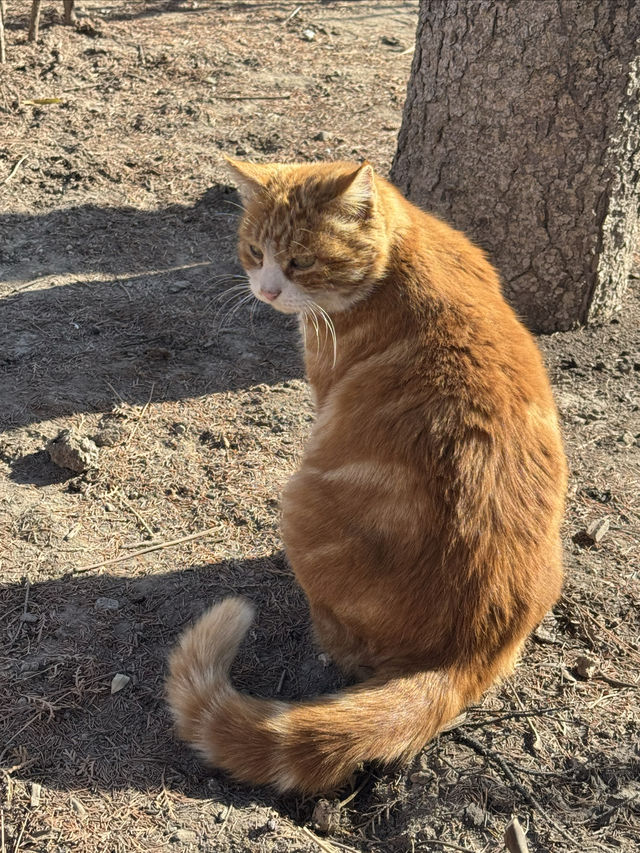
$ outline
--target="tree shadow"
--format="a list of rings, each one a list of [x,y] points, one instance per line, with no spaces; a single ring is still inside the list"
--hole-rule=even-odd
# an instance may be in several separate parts
[[[235,686],[256,695],[297,699],[334,689],[342,683],[336,668],[322,664],[311,639],[306,603],[280,552],[265,558],[205,565],[174,573],[133,577],[102,576],[70,576],[26,586],[18,584],[0,589],[0,613],[4,614],[0,652],[0,667],[4,673],[0,690],[0,766],[13,766],[28,756],[26,764],[14,777],[70,792],[92,792],[134,788],[143,791],[160,791],[165,784],[195,798],[209,799],[222,794],[225,802],[245,803],[259,801],[282,804],[282,798],[233,783],[226,775],[207,769],[190,749],[176,740],[163,694],[167,654],[186,625],[213,603],[229,595],[244,595],[257,605],[257,618],[232,670]],[[111,681],[118,672],[131,679],[123,689],[111,695]]]
[[[3,282],[0,321],[0,423],[13,427],[81,412],[108,411],[121,400],[131,404],[145,404],[153,387],[153,399],[174,400],[261,383],[271,383],[302,376],[294,322],[252,300],[234,314],[239,299],[250,292],[240,289],[245,278],[235,259],[236,194],[228,187],[216,184],[193,206],[176,205],[157,211],[83,205],[38,215],[0,214],[0,278]]]

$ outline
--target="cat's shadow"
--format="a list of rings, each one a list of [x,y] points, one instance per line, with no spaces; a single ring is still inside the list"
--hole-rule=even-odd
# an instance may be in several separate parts
[[[0,765],[23,765],[13,777],[40,783],[48,788],[76,792],[119,789],[161,790],[163,785],[195,798],[216,799],[236,805],[259,801],[283,807],[283,799],[267,791],[234,784],[225,774],[206,768],[190,749],[176,739],[164,697],[167,654],[185,627],[214,602],[234,593],[251,599],[258,614],[234,665],[231,676],[237,688],[253,694],[294,700],[335,690],[344,683],[336,668],[321,658],[311,636],[306,603],[280,552],[270,557],[200,566],[173,573],[138,577],[96,576],[70,576],[34,584],[27,590],[21,583],[0,590],[0,610],[11,615],[4,631],[4,670],[0,695]],[[116,673],[130,680],[112,695],[111,685]]]

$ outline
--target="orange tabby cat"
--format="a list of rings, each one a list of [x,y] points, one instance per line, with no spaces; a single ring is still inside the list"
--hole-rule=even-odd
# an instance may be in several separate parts
[[[255,295],[284,313],[298,313],[305,338],[306,370],[315,395],[317,417],[300,470],[290,480],[282,500],[282,534],[288,559],[307,596],[318,640],[340,666],[367,679],[343,692],[299,703],[258,699],[235,692],[227,673],[254,613],[245,600],[230,598],[213,607],[184,636],[171,657],[167,692],[180,735],[196,747],[208,762],[244,781],[309,792],[337,787],[365,759],[385,762],[412,757],[453,717],[512,667],[525,639],[559,595],[562,573],[559,533],[566,483],[566,469],[553,398],[537,346],[502,297],[497,273],[465,236],[412,205],[368,164],[260,165],[231,161],[246,206],[239,230],[239,254]]]

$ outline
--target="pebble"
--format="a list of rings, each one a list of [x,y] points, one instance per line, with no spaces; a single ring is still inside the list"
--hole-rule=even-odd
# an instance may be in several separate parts
[[[26,612],[21,615],[20,619],[22,622],[33,623],[37,622],[39,617],[35,614]]]
[[[71,796],[70,802],[73,809],[80,818],[83,819],[87,817],[87,812],[84,806],[75,798]]]
[[[302,39],[308,42],[314,41],[316,35],[314,30],[310,29],[305,29],[302,33]]]
[[[318,800],[314,809],[312,817],[312,821],[315,828],[319,831],[327,833],[332,832],[338,829],[340,822],[340,804],[323,798]]]
[[[576,661],[575,668],[579,676],[585,679],[589,679],[592,678],[599,668],[597,661],[581,654]]]
[[[121,673],[117,673],[112,679],[111,686],[110,690],[112,695],[118,692],[124,688],[131,681],[130,677]]]
[[[482,808],[475,803],[471,802],[464,808],[464,819],[468,826],[480,827],[484,826],[485,820],[485,814]]]
[[[100,597],[95,600],[94,608],[95,610],[104,611],[114,611],[119,609],[120,605],[118,600],[106,597]]]
[[[313,138],[316,141],[326,141],[330,140],[332,135],[328,132],[323,130],[317,133]]]
[[[604,517],[599,519],[598,519],[591,523],[586,530],[586,536],[595,544],[599,543],[604,537],[608,531],[610,526],[609,518]]]
[[[32,808],[36,808],[40,804],[41,794],[41,785],[36,782],[32,782],[31,787],[31,795],[30,804]]]
[[[188,844],[194,844],[197,840],[197,835],[195,831],[186,829],[180,829],[175,832],[171,838],[171,842],[175,843]]]
[[[622,435],[620,440],[627,446],[631,446],[635,444],[635,437],[631,432],[625,431]]]

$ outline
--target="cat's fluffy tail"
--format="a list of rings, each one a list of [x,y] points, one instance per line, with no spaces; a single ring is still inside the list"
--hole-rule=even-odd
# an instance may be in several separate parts
[[[195,747],[208,763],[225,770],[243,782],[272,785],[281,791],[295,790],[308,793],[330,790],[344,782],[362,761],[375,760],[386,762],[413,757],[464,704],[451,673],[431,671],[385,679],[374,678],[340,693],[298,703],[261,699],[238,693],[229,682],[228,671],[253,618],[253,607],[241,598],[230,598],[210,609],[182,638],[170,658],[167,691],[179,735]]]

